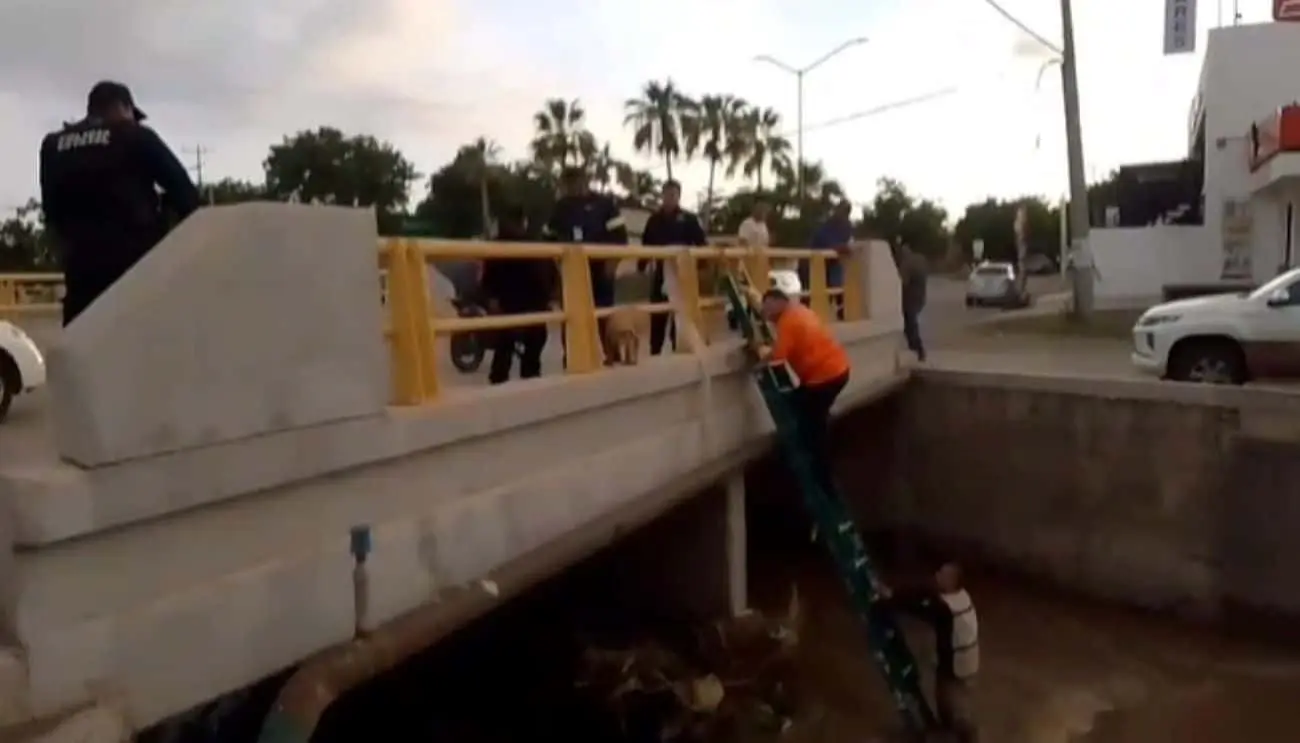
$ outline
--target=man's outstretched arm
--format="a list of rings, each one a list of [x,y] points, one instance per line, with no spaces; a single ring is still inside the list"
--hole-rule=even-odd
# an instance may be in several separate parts
[[[162,190],[167,204],[175,211],[179,218],[183,219],[198,209],[201,199],[197,188],[190,178],[188,172],[170,149],[152,129],[141,126],[140,130],[139,153],[143,164],[149,175]]]

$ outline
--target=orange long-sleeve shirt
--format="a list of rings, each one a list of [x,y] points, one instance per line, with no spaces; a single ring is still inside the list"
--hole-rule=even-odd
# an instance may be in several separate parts
[[[805,385],[817,385],[835,380],[850,371],[850,362],[846,352],[827,326],[812,310],[796,302],[791,302],[775,323],[775,339],[770,358],[772,362],[786,362]]]

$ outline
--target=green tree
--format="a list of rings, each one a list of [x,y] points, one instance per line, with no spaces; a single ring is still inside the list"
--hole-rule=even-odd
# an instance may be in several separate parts
[[[661,183],[654,174],[646,170],[638,169],[627,163],[618,163],[615,167],[616,181],[622,192],[621,206],[650,208],[654,203],[661,188]]]
[[[481,219],[482,233],[486,236],[492,233],[492,214],[489,193],[489,181],[498,165],[500,147],[493,141],[484,137],[479,137],[468,148],[462,148],[463,158],[458,153],[459,168],[462,174],[477,183],[480,202],[479,206]]]
[[[347,136],[337,129],[322,127],[314,131],[302,131],[273,146],[263,165],[266,176],[266,192],[272,199],[372,207],[376,210],[381,231],[386,233],[400,226],[411,185],[419,176],[414,166],[392,145],[368,135]]]
[[[860,228],[866,235],[888,241],[891,245],[906,244],[932,261],[939,261],[946,255],[950,237],[946,227],[947,215],[946,210],[928,199],[918,199],[911,195],[900,182],[889,178],[882,178],[878,183],[878,190],[871,203],[864,208]]]
[[[200,191],[203,203],[213,205],[224,205],[267,200],[268,196],[264,187],[250,182],[227,178],[216,182],[202,185]]]
[[[673,179],[673,161],[683,154],[690,155],[683,131],[692,127],[691,120],[697,105],[678,90],[670,78],[664,82],[650,81],[645,84],[640,98],[630,98],[625,103],[625,125],[633,128],[633,145],[636,151],[659,155],[664,159],[668,179]]]
[[[0,272],[33,272],[53,271],[58,269],[59,259],[52,237],[45,231],[41,206],[35,199],[30,199],[27,203],[15,210],[13,215],[0,223]]]
[[[490,227],[490,217],[481,210],[483,184],[486,183],[490,203],[511,204],[522,208],[531,222],[538,224],[548,216],[553,201],[555,177],[548,169],[530,161],[494,166],[485,181],[480,177],[478,142],[460,148],[456,157],[433,174],[427,182],[428,194],[415,208],[414,219],[421,227],[421,234],[462,239],[487,235]]]
[[[974,260],[973,245],[976,240],[983,241],[986,260],[1014,261],[1018,255],[1014,225],[1017,211],[1023,204],[1026,210],[1026,253],[1056,256],[1058,252],[1060,210],[1049,205],[1040,197],[1023,197],[1015,200],[987,199],[983,202],[969,205],[954,227],[953,236],[962,255],[968,261]]]

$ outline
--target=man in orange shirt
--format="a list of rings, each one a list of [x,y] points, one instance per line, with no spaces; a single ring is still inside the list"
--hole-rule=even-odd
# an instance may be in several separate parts
[[[832,492],[829,443],[830,408],[849,380],[851,366],[847,353],[824,322],[810,309],[778,289],[769,289],[762,297],[762,314],[775,328],[775,342],[771,348],[759,348],[759,357],[771,364],[785,363],[799,378],[800,385],[789,394],[813,460],[813,466],[827,493]]]

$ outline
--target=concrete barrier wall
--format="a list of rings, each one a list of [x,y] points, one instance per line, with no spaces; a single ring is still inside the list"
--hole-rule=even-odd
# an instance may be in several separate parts
[[[1142,381],[1047,379],[1010,375],[925,372],[907,393],[897,415],[900,439],[885,501],[865,505],[870,520],[916,531],[994,561],[1100,597],[1212,619],[1300,615],[1295,576],[1300,574],[1300,434],[1300,395],[1269,390],[1207,388]]]
[[[133,719],[144,725],[277,671],[313,652],[351,637],[354,616],[347,534],[353,525],[368,524],[374,529],[374,551],[370,558],[372,619],[379,623],[474,583],[503,564],[527,558],[590,523],[644,506],[646,500],[719,467],[740,457],[757,455],[773,426],[743,368],[738,346],[712,348],[702,358],[670,357],[643,366],[574,378],[549,378],[492,390],[430,408],[390,411],[382,425],[364,432],[395,455],[332,475],[259,494],[19,553],[17,566],[22,592],[13,621],[29,665],[29,710],[39,715],[85,701],[87,689],[103,681],[128,700]],[[840,410],[897,385],[897,334],[877,332],[869,322],[840,328],[856,366]],[[60,514],[50,510],[44,523],[58,527]],[[370,452],[371,441],[356,441],[357,447]]]
[[[306,205],[246,204],[203,209],[185,221],[71,325],[49,355],[51,398],[55,437],[61,457],[87,467],[381,413],[389,398],[389,376],[377,282],[374,217],[370,210]]]

